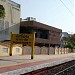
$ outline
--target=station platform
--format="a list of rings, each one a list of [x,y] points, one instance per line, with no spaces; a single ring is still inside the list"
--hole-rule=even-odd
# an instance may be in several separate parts
[[[0,56],[0,75],[19,75],[27,73],[33,71],[47,67],[51,67],[54,66],[67,62],[74,60],[75,60],[75,53],[67,53],[69,54],[64,54],[60,55],[62,54],[58,55],[34,55],[34,59],[31,59],[31,55],[27,55],[15,56],[10,56],[4,57],[6,56]]]

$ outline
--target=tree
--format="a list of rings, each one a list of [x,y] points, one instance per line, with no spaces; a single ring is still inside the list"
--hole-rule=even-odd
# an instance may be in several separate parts
[[[75,34],[73,34],[70,36],[65,38],[64,40],[68,41],[67,42],[65,45],[65,47],[67,47],[71,49],[72,51],[75,47]]]
[[[3,6],[1,4],[0,7],[0,18],[4,18],[5,16],[5,10]]]

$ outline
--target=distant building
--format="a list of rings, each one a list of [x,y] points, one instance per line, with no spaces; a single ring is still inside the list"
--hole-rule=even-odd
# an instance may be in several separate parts
[[[20,33],[29,33],[36,32],[36,33],[35,37],[36,35],[35,45],[40,46],[48,46],[49,48],[49,45],[55,47],[56,46],[60,46],[60,37],[61,39],[60,35],[62,32],[62,30],[48,25],[41,23],[31,19],[32,20],[28,19],[27,21],[25,20],[26,21],[21,21],[20,26]]]
[[[18,4],[10,0],[0,0],[0,5],[2,5],[4,7],[5,11],[5,17],[1,19],[0,20],[0,41],[6,40],[10,40],[10,32],[19,33],[19,29],[20,17],[20,4]]]
[[[61,35],[61,47],[65,47],[64,46],[67,42],[62,38],[66,37],[69,37],[71,35],[66,32],[62,32]]]
[[[62,32],[62,36],[60,37],[68,37],[70,35],[66,32]]]

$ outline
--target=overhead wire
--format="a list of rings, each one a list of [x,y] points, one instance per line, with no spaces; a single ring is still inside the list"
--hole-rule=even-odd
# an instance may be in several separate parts
[[[65,4],[62,0],[60,0],[61,2],[69,12],[72,16],[74,16],[72,12],[70,10]]]
[[[71,3],[72,7],[73,6],[73,2],[72,4],[71,0],[68,1]]]

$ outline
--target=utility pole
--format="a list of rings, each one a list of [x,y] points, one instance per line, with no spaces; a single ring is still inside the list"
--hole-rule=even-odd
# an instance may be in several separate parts
[[[49,29],[48,37],[49,43],[48,54],[49,56],[50,44],[50,31]]]

